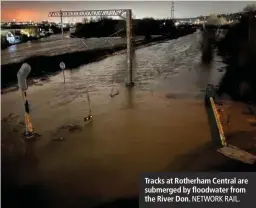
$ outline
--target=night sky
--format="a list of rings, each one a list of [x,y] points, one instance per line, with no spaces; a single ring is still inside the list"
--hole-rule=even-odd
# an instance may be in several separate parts
[[[48,18],[48,11],[67,10],[80,10],[103,9],[132,9],[137,18],[149,17],[160,18],[169,18],[171,13],[171,1],[109,1],[40,1],[1,1],[1,18],[5,21],[9,21],[14,19],[17,21],[40,21],[44,20],[53,21],[59,21],[58,18]],[[247,4],[251,4],[256,2],[230,1],[193,1],[195,2],[187,1],[175,1],[175,18],[189,17],[193,17],[201,15],[207,15],[210,13],[218,12],[219,13],[231,13],[241,11]],[[80,18],[73,19],[71,18],[64,18],[64,22],[80,21]]]

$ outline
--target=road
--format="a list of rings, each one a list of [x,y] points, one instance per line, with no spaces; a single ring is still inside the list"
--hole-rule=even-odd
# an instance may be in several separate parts
[[[112,37],[104,38],[91,38],[84,40],[76,38],[70,38],[67,33],[62,41],[62,35],[53,35],[47,38],[44,38],[36,41],[13,45],[4,50],[1,51],[1,63],[2,65],[15,62],[18,62],[32,56],[44,55],[48,56],[52,56],[66,53],[71,52],[88,50],[96,48],[100,48],[107,47],[124,43],[127,43],[125,38]],[[145,39],[143,37],[139,36],[134,39],[137,41]]]
[[[21,164],[15,168],[15,172],[6,164],[3,174],[13,183],[21,187],[22,201],[29,203],[30,198],[29,191],[39,195],[48,207],[65,207],[78,206],[89,207],[112,199],[134,197],[138,196],[139,187],[138,180],[141,172],[164,172],[185,170],[188,164],[195,156],[193,152],[204,148],[211,143],[207,117],[204,107],[203,99],[205,86],[209,83],[217,84],[223,73],[215,70],[223,65],[219,62],[214,62],[210,68],[201,67],[198,39],[199,34],[195,33],[184,37],[137,50],[134,59],[134,80],[136,84],[133,90],[124,89],[124,82],[127,74],[126,67],[126,56],[121,54],[109,57],[99,62],[92,63],[71,71],[65,71],[66,81],[64,85],[62,73],[52,77],[48,81],[44,81],[41,86],[33,86],[28,89],[28,97],[32,107],[31,115],[35,130],[43,136],[34,144],[18,141],[16,156],[23,158]],[[2,118],[11,114],[19,116],[10,120],[7,126],[15,125],[16,131],[6,127],[6,138],[19,138],[19,133],[24,129],[18,123],[23,120],[22,100],[18,91],[2,95]],[[84,125],[83,118],[88,115],[88,103],[86,95],[87,86],[89,88],[92,111],[94,118],[92,124]],[[62,125],[75,124],[80,126],[77,131],[69,131]],[[114,92],[119,90],[119,95],[112,98],[108,95],[113,87]],[[211,157],[207,164],[216,162]],[[52,141],[63,137],[64,141]],[[13,150],[10,154],[15,154],[15,144]],[[12,201],[16,197],[10,194]],[[8,150],[3,149],[7,155]]]

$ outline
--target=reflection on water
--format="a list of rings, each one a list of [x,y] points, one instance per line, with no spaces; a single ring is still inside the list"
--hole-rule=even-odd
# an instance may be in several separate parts
[[[200,64],[200,69],[197,70],[198,76],[197,83],[199,88],[204,89],[205,89],[207,85],[210,81],[211,75],[211,71],[212,71],[210,67],[209,66],[201,65]]]
[[[127,96],[127,102],[128,106],[127,104],[128,109],[132,109],[134,106],[133,102],[134,98],[134,88],[128,88],[126,92]]]
[[[15,52],[17,48],[17,45],[13,45],[9,47],[8,46],[8,51],[11,53]]]

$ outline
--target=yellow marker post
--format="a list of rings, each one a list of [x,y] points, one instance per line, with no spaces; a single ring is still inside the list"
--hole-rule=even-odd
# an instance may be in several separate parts
[[[21,91],[22,96],[24,104],[25,110],[25,121],[26,127],[25,136],[26,138],[30,138],[34,136],[33,128],[30,117],[29,103],[28,103],[26,91],[27,89],[28,88],[26,79],[31,70],[31,66],[29,64],[25,63],[23,63],[20,69],[17,74],[18,81],[18,85]]]
[[[29,106],[26,94],[26,91],[22,90],[22,97],[24,102],[25,112],[25,117],[26,131],[25,135],[29,137],[31,135],[33,135],[33,128],[32,123],[30,118],[30,114],[28,113],[30,113]]]
[[[222,146],[227,146],[226,139],[224,133],[223,127],[220,120],[217,110],[216,106],[212,97],[210,97],[210,101],[211,105],[213,111],[217,126],[219,134],[221,140]]]

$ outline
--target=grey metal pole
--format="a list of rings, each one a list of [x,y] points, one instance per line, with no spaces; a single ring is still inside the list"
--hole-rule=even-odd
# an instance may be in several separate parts
[[[206,18],[207,17],[204,17],[203,30],[205,30]]]
[[[126,84],[126,86],[130,87],[134,86],[133,78],[132,59],[132,10],[130,9],[126,11],[126,30],[127,38],[127,62],[128,78]]]
[[[63,20],[62,15],[63,15],[61,10],[60,9],[60,13],[61,23],[61,29],[62,35],[62,39],[64,39],[63,25]]]

